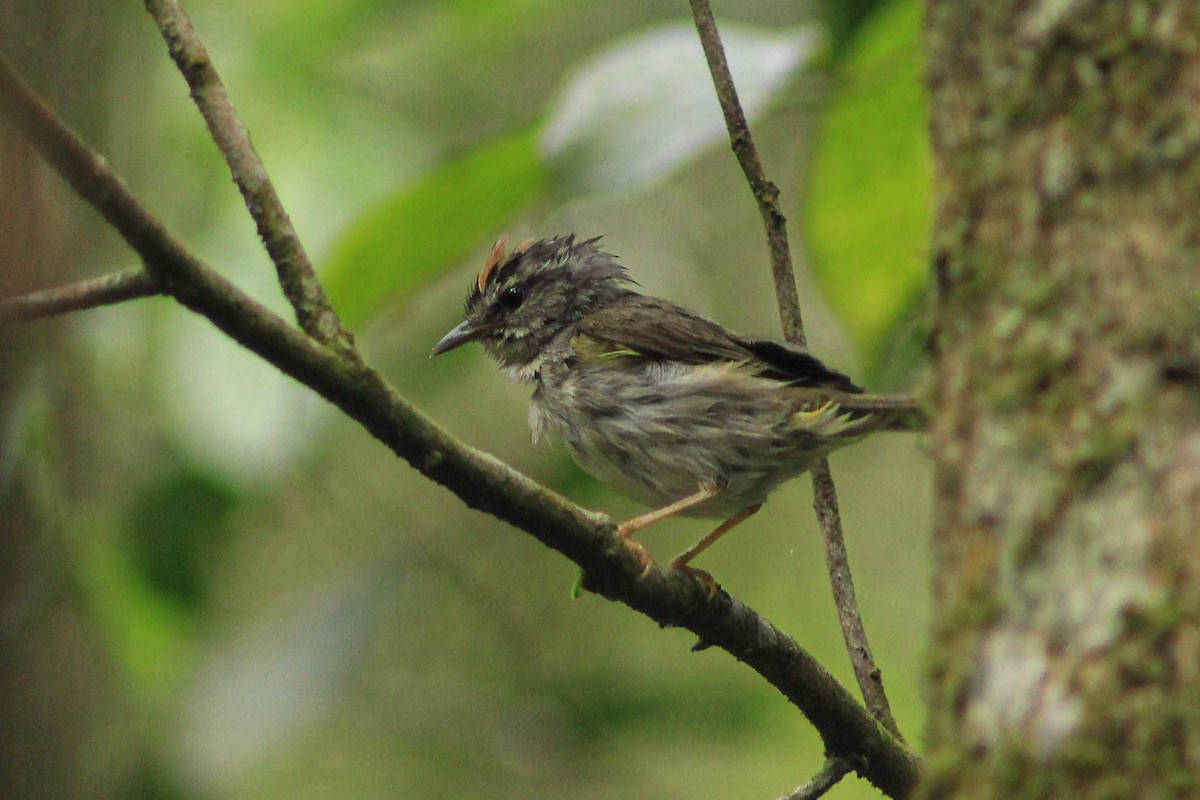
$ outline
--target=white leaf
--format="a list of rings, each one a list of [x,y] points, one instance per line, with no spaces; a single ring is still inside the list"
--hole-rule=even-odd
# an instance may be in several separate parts
[[[539,143],[550,164],[570,173],[573,189],[636,189],[652,184],[726,137],[725,125],[695,28],[687,24],[674,24],[635,35],[606,48],[578,70],[553,105]],[[811,56],[820,39],[813,26],[782,33],[726,24],[721,31],[730,67],[747,119],[763,113],[794,71]]]

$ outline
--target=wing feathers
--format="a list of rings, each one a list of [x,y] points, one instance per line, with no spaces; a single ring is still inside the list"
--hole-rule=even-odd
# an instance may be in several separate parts
[[[829,368],[803,348],[782,342],[736,336],[715,323],[667,301],[631,293],[627,302],[590,313],[579,322],[578,330],[583,336],[602,342],[613,351],[632,351],[647,359],[673,360],[694,364],[729,362],[744,363],[759,370],[763,376],[800,386],[829,388],[849,393],[862,393],[847,376]]]

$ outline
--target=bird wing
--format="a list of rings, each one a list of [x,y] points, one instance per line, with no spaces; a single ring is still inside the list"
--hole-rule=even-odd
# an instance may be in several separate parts
[[[655,298],[633,295],[628,302],[600,309],[585,316],[578,324],[578,332],[588,343],[576,346],[590,355],[625,356],[656,360],[670,360],[693,364],[729,362],[744,363],[764,376],[799,386],[830,388],[849,393],[862,392],[847,376],[829,368],[805,349],[789,343],[737,336],[719,325],[677,305]]]

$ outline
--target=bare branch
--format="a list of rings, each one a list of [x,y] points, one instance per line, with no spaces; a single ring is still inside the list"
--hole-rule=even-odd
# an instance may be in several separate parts
[[[778,800],[815,800],[823,796],[844,777],[852,770],[852,765],[848,760],[837,757],[828,757],[825,762],[820,772],[807,783],[797,788],[787,795]]]
[[[155,20],[172,57],[188,84],[191,96],[201,112],[218,147],[224,156],[268,253],[276,267],[280,284],[295,313],[301,328],[319,342],[333,346],[348,356],[356,355],[351,337],[330,305],[322,287],[247,131],[236,114],[223,83],[185,12],[176,0],[145,0],[145,7]]]
[[[678,571],[654,566],[644,573],[642,563],[618,535],[610,519],[579,508],[487,454],[461,444],[400,397],[375,371],[357,358],[347,358],[298,331],[190,254],[134,199],[118,176],[46,108],[0,57],[0,112],[9,115],[27,138],[88,202],[108,220],[143,259],[148,270],[179,303],[203,316],[231,338],[330,401],[418,471],[455,493],[464,503],[518,527],[582,567],[585,587],[611,600],[621,602],[664,625],[687,628],[707,644],[720,647],[756,671],[801,710],[822,736],[827,752],[852,758],[866,779],[890,797],[906,797],[912,790],[918,777],[916,756],[901,742],[880,727],[870,713],[801,646],[747,606],[723,593],[711,598],[704,584]]]
[[[142,259],[146,269],[159,284],[160,291],[177,296],[185,290],[188,272],[207,268],[169,234],[160,221],[143,208],[102,156],[88,148],[21,79],[8,61],[0,56],[0,110],[82,198],[92,205]]]
[[[766,176],[739,100],[709,0],[690,0],[693,16],[727,126],[733,150],[755,197],[764,225],[770,253],[778,307],[786,339],[803,346],[807,344],[799,302],[786,228],[786,220],[778,205],[779,190]],[[826,458],[811,471],[814,503],[825,544],[826,556],[836,608],[850,660],[866,704],[894,736],[902,738],[890,708],[879,671],[873,660],[855,595],[837,502],[836,491]]]
[[[0,299],[0,320],[27,320],[63,314],[113,304],[144,297],[165,294],[158,282],[148,273],[141,269],[134,269],[14,297]]]
[[[857,682],[865,703],[875,717],[896,737],[904,740],[892,713],[883,685],[881,672],[875,663],[867,638],[858,603],[848,560],[848,551],[844,540],[837,494],[826,458],[812,470],[813,504],[825,542],[825,555],[838,617]]]
[[[762,216],[767,237],[782,326],[786,339],[802,346],[807,345],[786,229],[786,219],[779,209],[777,186],[767,179],[736,90],[710,4],[707,0],[690,0],[695,22],[730,137],[732,149],[747,179]]]

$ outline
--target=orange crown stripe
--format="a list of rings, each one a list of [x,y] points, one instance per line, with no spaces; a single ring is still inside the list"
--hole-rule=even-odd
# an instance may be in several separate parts
[[[502,237],[494,243],[483,268],[478,275],[477,284],[479,291],[483,292],[492,274],[499,265],[504,261],[505,255],[505,249],[507,242],[507,237]]]

